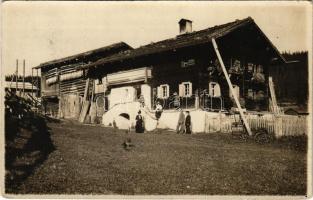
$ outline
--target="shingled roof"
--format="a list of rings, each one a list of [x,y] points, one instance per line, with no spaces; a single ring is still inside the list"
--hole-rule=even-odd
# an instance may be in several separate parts
[[[58,59],[43,63],[36,67],[33,67],[36,69],[49,66],[63,63],[64,64],[71,62],[75,60],[79,60],[87,58],[92,56],[96,54],[105,54],[114,51],[123,51],[131,49],[134,49],[127,44],[123,42],[118,42],[120,43],[115,43],[108,46],[103,47],[88,51],[70,56],[64,58]]]
[[[184,34],[176,36],[175,38],[168,39],[153,43],[134,49],[125,51],[99,60],[93,63],[86,65],[82,66],[82,68],[87,68],[101,65],[117,61],[121,61],[126,59],[139,57],[145,55],[153,54],[175,49],[207,43],[211,42],[212,38],[218,38],[227,34],[238,28],[246,25],[251,23],[255,24],[253,19],[250,17],[244,19],[235,21],[221,25],[212,27],[202,30]],[[275,50],[279,53],[277,49],[271,44]]]
[[[265,37],[270,44],[283,61],[286,62],[286,61],[275,47],[259,28],[251,17],[247,17],[247,18],[216,26],[208,28],[203,30],[197,31],[190,33],[179,35],[174,38],[164,40],[146,45],[135,49],[129,50],[100,59],[95,62],[82,66],[82,68],[87,68],[94,67],[118,61],[126,60],[126,59],[139,57],[145,55],[153,54],[171,50],[176,49],[207,43],[211,42],[212,38],[218,38],[223,36],[231,32],[240,27],[250,24],[255,24],[256,26]]]

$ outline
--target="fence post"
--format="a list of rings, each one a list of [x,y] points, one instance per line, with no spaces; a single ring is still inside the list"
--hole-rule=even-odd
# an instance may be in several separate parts
[[[199,97],[197,94],[195,97],[195,108],[196,110],[199,109]]]
[[[222,132],[222,115],[220,110],[219,113],[219,132]]]
[[[280,115],[276,115],[275,117],[274,115],[274,122],[275,120],[274,126],[274,130],[275,136],[276,138],[280,138],[283,134],[282,125],[282,117]]]

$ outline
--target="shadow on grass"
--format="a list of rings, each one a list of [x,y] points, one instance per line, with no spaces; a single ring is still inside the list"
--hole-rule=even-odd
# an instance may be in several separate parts
[[[306,135],[303,135],[299,136],[284,136],[276,140],[274,143],[275,146],[282,147],[286,148],[303,152],[307,152],[308,144],[308,139]]]
[[[10,118],[6,118],[6,136],[5,159],[5,167],[6,171],[5,178],[5,193],[18,193],[18,187],[28,176],[32,174],[36,167],[42,164],[47,158],[50,153],[55,150],[53,143],[50,137],[50,128],[47,126],[47,122],[51,122],[58,123],[58,121],[54,119],[49,118],[32,113],[28,114],[30,115],[21,120]]]

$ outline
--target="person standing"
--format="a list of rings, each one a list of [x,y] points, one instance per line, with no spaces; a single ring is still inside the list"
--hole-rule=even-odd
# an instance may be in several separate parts
[[[180,98],[175,91],[173,94],[173,104],[175,109],[179,109],[180,107]]]
[[[186,115],[185,124],[186,134],[191,134],[191,117],[189,111],[186,111],[187,117]]]
[[[163,107],[161,105],[159,101],[158,101],[156,107],[156,109],[155,116],[158,121],[159,119],[160,118],[163,111]]]
[[[145,103],[144,96],[142,95],[139,96],[140,107],[142,107],[142,109],[145,105]]]
[[[141,116],[141,111],[139,110],[137,115],[136,118],[136,122],[135,129],[136,133],[143,133],[144,131],[144,124],[143,126],[144,122],[142,114]]]
[[[180,109],[179,117],[178,119],[178,123],[176,129],[177,134],[183,134],[185,129],[184,125],[185,121],[185,116],[182,109]]]

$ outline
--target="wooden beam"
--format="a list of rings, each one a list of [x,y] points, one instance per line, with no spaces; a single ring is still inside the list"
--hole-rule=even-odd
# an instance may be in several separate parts
[[[214,38],[212,38],[212,43],[215,51],[217,55],[219,61],[221,65],[223,72],[228,84],[230,90],[233,97],[234,97],[235,101],[236,104],[239,110],[240,114],[241,117],[244,123],[246,129],[249,135],[251,136],[252,134],[250,127],[245,117],[239,101],[233,89],[233,87],[230,79],[227,72],[226,68],[224,64],[221,56],[219,52],[217,44]]]
[[[37,80],[37,84],[36,82],[37,88],[37,92],[36,97],[39,93],[39,88],[41,88],[39,84],[39,78],[38,73],[38,69],[36,69],[37,77],[36,76]]]
[[[84,101],[88,100],[87,99],[87,97],[89,89],[89,77],[86,81],[85,89],[84,94]]]
[[[16,59],[16,92],[15,90],[16,94],[15,92],[16,96],[18,92],[18,59]]]
[[[21,96],[25,97],[25,58],[23,61],[23,76],[22,80],[23,84],[23,89],[22,92],[23,90],[23,95]]]
[[[33,69],[32,67],[31,80],[31,84],[32,82],[31,89],[31,94],[33,97],[33,83],[34,85],[33,76]]]
[[[95,87],[95,80],[92,80],[91,84],[92,82],[92,91],[91,98],[90,102],[93,102],[94,95]]]
[[[280,109],[277,104],[276,94],[275,93],[274,85],[271,75],[269,78],[269,87],[271,96],[271,100],[273,108],[274,115],[275,114],[281,114]]]
[[[148,76],[147,67],[145,67],[145,82],[146,84],[148,80]]]

